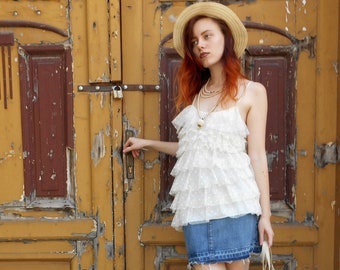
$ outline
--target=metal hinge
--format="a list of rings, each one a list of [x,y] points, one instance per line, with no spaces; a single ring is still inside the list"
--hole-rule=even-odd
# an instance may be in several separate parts
[[[340,162],[340,145],[338,145],[334,142],[330,142],[330,143],[318,145],[315,145],[315,147],[314,162],[317,167],[322,168],[326,166],[328,164],[335,164]]]

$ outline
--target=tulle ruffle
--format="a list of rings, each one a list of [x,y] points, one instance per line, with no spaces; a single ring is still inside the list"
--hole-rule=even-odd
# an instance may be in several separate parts
[[[171,173],[175,178],[170,194],[175,197],[171,207],[175,214],[172,224],[176,229],[193,222],[203,222],[219,218],[237,216],[250,213],[259,215],[261,211],[259,203],[259,191],[254,178],[254,174],[246,150],[246,138],[248,134],[248,130],[240,115],[239,111],[236,106],[226,110],[213,112],[206,119],[203,128],[197,127],[198,115],[196,108],[192,105],[185,108],[172,122],[177,130],[179,145],[177,153],[177,161]]]

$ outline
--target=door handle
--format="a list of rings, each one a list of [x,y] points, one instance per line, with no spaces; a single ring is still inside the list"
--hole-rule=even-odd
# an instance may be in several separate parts
[[[131,152],[128,152],[126,155],[125,162],[127,163],[125,164],[126,170],[126,178],[129,179],[134,179],[134,157],[133,157]],[[131,137],[135,136],[134,131],[130,130],[126,130],[125,133],[126,142],[130,137]]]

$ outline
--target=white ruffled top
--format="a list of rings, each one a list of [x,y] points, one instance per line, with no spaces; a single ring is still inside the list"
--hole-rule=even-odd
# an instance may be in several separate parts
[[[200,223],[215,219],[227,217],[235,217],[250,213],[260,215],[261,211],[259,200],[260,194],[255,179],[252,167],[246,149],[248,129],[241,116],[238,107],[234,106],[226,110],[213,111],[205,120],[204,126],[200,128],[196,125],[199,118],[196,107],[190,105],[180,112],[172,122],[177,131],[179,146],[176,156],[177,161],[171,173],[176,178],[169,193],[175,197],[170,208],[175,214],[171,226],[178,230],[189,223]]]

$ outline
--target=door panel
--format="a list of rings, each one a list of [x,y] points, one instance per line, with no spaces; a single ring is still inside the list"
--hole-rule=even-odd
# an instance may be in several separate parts
[[[111,79],[120,80],[120,31],[120,20],[119,13],[120,1],[70,1],[66,0],[50,1],[14,1],[0,0],[0,113],[0,224],[0,269],[113,269],[116,262],[117,269],[124,269],[124,228],[121,165],[122,118],[121,99],[115,99],[112,91],[91,93],[79,90],[93,82],[97,84],[94,88],[111,84]],[[2,88],[6,80],[6,89]],[[110,54],[110,48],[115,51]]]
[[[71,183],[72,179],[67,179],[67,172],[73,168],[66,168],[71,165],[70,160],[67,160],[67,152],[69,158],[72,153],[71,149],[73,145],[73,105],[71,81],[66,79],[73,77],[66,74],[71,70],[71,59],[69,50],[65,50],[63,46],[27,46],[18,49],[21,51],[19,58],[20,66],[20,79],[23,140],[23,150],[26,154],[24,159],[25,185],[26,196],[41,197],[67,197],[67,182]],[[35,194],[31,194],[34,190]]]
[[[273,256],[276,269],[312,269],[317,264],[319,268],[330,263],[320,257],[316,258],[320,252],[318,248],[320,241],[333,242],[332,232],[326,241],[319,238],[319,226],[325,221],[316,221],[314,214],[321,207],[315,194],[313,179],[316,174],[314,166],[313,153],[316,125],[314,100],[320,100],[320,96],[316,97],[314,88],[317,83],[317,76],[312,70],[317,68],[316,38],[319,34],[317,17],[328,9],[319,10],[315,8],[316,1],[294,3],[283,1],[265,1],[259,0],[251,3],[228,1],[223,2],[236,12],[244,22],[249,34],[249,44],[242,60],[247,76],[253,80],[263,83],[267,89],[269,106],[266,143],[271,187],[272,220],[275,233]],[[161,1],[157,4],[128,1],[122,7],[122,16],[126,18],[130,16],[144,22],[141,26],[132,19],[131,24],[123,23],[122,34],[128,35],[129,31],[142,28],[144,35],[129,36],[127,45],[123,44],[124,76],[135,83],[160,85],[159,93],[154,91],[148,92],[142,87],[137,91],[126,89],[128,98],[124,99],[125,128],[134,131],[135,136],[175,141],[176,135],[171,124],[173,117],[173,96],[176,91],[175,76],[180,60],[172,46],[172,39],[171,35],[175,19],[188,3],[184,1]],[[126,251],[127,269],[186,269],[185,247],[182,233],[174,231],[170,226],[172,215],[169,208],[172,199],[169,193],[173,180],[169,174],[176,159],[147,150],[135,163],[134,178],[128,180],[125,209],[127,225]],[[144,50],[146,42],[152,43],[145,29],[158,31],[158,27],[162,30],[158,39],[154,37],[154,42],[160,44],[159,55],[153,55]],[[159,61],[159,80],[144,80],[150,77],[149,67],[157,57]],[[253,258],[251,269],[262,269],[257,258]],[[143,74],[133,67],[145,67]],[[133,42],[140,45],[135,50],[131,49]],[[153,119],[158,109],[159,123]],[[133,260],[136,249],[138,253],[137,263]],[[126,56],[130,50],[134,57]],[[154,95],[158,95],[159,105]],[[333,177],[330,185],[335,182]],[[156,109],[150,110],[151,105]],[[327,249],[332,253],[334,249]],[[148,21],[151,16],[153,21]],[[136,71],[136,76],[131,75]]]
[[[296,44],[291,46],[285,46],[276,50],[263,46],[249,46],[245,58],[245,67],[247,76],[252,80],[260,82],[266,87],[268,102],[268,111],[266,137],[266,145],[270,185],[271,202],[275,202],[281,201],[289,207],[294,208],[294,196],[293,192],[295,184],[296,174],[296,145],[295,88],[295,78],[291,75],[296,73],[296,62],[294,54],[296,50]]]

